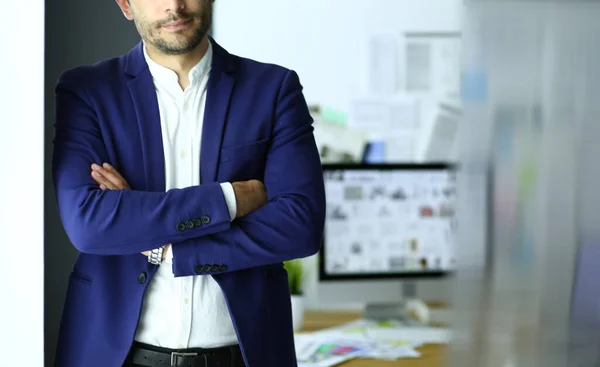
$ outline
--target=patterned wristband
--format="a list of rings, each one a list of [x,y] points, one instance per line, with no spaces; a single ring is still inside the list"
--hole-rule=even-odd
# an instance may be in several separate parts
[[[160,248],[152,250],[148,256],[148,262],[155,265],[158,265],[162,263],[163,253],[164,246],[160,247]]]

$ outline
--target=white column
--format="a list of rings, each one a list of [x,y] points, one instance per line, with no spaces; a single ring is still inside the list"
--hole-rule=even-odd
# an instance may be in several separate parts
[[[44,248],[44,203],[43,199],[44,183],[44,0],[2,1],[3,20],[0,24],[0,237],[1,262],[0,267],[0,353],[2,366],[21,366],[25,361],[28,366],[44,366],[43,326],[44,266],[43,260]]]

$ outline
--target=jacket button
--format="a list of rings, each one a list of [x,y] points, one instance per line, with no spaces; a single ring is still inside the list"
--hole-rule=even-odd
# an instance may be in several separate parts
[[[213,265],[212,264],[211,269],[210,271],[212,272],[216,272],[220,271],[220,266],[218,265]]]
[[[181,222],[177,224],[177,230],[181,232],[185,230],[186,228],[186,227],[185,223]]]
[[[202,225],[202,221],[200,219],[196,218],[194,220],[193,218],[193,223],[195,227],[198,227]]]
[[[203,268],[203,272],[210,272],[212,267],[210,266],[212,265],[204,265]]]
[[[140,284],[144,284],[146,282],[147,278],[147,274],[145,272],[141,272],[143,273],[140,273],[138,277],[138,281]]]
[[[220,265],[219,267],[219,271],[223,272],[227,270],[227,266],[223,264],[224,265]]]
[[[202,216],[201,219],[203,224],[209,224],[211,222],[211,218],[208,216]]]
[[[185,225],[187,229],[191,229],[194,228],[194,224],[191,220],[187,220],[189,221],[186,221]]]
[[[201,273],[205,270],[204,269],[203,265],[196,265],[194,269],[196,273]]]

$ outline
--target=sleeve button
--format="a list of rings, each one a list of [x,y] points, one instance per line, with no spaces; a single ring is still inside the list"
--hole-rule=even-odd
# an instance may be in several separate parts
[[[186,225],[182,222],[181,222],[177,224],[177,230],[181,232],[185,230],[186,229]]]
[[[203,224],[209,224],[211,222],[211,218],[208,216],[202,216],[202,218],[201,219]]]
[[[189,221],[186,221],[185,225],[187,229],[191,229],[194,228],[194,224],[191,220],[187,220]]]

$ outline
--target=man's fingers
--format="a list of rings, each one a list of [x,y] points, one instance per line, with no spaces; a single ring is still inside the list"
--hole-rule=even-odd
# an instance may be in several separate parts
[[[97,182],[102,190],[106,190],[107,188],[107,187],[104,183],[105,179],[99,174],[95,171],[92,171],[91,175],[93,179]]]
[[[104,163],[103,166],[103,168],[111,174],[119,181],[125,186],[129,186],[128,185],[126,181],[120,174],[116,169],[109,164],[108,163]]]
[[[145,256],[149,256],[150,255],[150,251],[147,251],[140,253]]]
[[[97,171],[92,171],[92,178],[99,184],[101,189],[103,190],[107,189],[114,190],[118,190],[119,188],[99,172]]]
[[[129,185],[115,169],[111,167],[109,169],[100,166],[96,164],[92,164],[92,174],[95,178],[100,184],[104,184],[107,188],[112,190],[125,189],[129,189]]]

